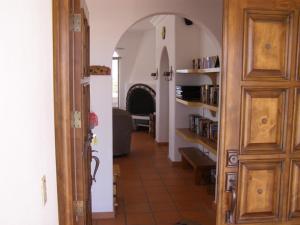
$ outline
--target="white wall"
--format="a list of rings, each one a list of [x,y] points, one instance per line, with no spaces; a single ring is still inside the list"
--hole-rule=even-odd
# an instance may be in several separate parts
[[[176,56],[175,45],[175,20],[176,16],[172,15],[164,16],[157,17],[153,22],[156,27],[156,64],[157,68],[161,68],[161,61],[163,52],[166,47],[168,53],[169,63],[168,61],[169,67],[176,68],[176,61],[175,54]],[[164,135],[160,133],[161,123],[163,124],[163,121],[170,120],[168,121],[169,127],[168,137],[169,147],[169,158],[173,161],[175,160],[174,153],[175,145],[174,147],[175,137],[175,128],[174,130],[175,112],[174,98],[175,88],[175,78],[168,82],[169,88],[168,86],[169,94],[168,92],[169,104],[168,108],[169,114],[167,117],[164,113],[159,113],[165,111],[167,107],[164,109],[160,108],[164,105],[160,103],[160,98],[164,92],[164,90],[158,90],[157,96],[157,102],[156,102],[158,114],[157,113],[156,123],[157,141],[160,142]],[[166,29],[166,35],[165,39],[162,39],[161,32],[163,27],[167,28]],[[157,82],[157,86],[161,88],[160,82],[160,78]],[[162,77],[164,71],[158,71],[160,72],[159,76]],[[164,99],[161,100],[164,101]]]
[[[177,13],[188,17],[208,31],[210,39],[218,41],[220,47],[221,40],[222,16],[222,0],[183,0],[151,0],[128,0],[124,1],[116,0],[87,0],[87,4],[89,9],[91,32],[91,64],[96,65],[106,65],[111,66],[111,58],[114,50],[121,37],[129,27],[142,18],[156,14]],[[99,103],[99,114],[107,105],[106,99],[111,98],[111,91],[107,91],[99,98],[90,100]],[[101,119],[107,121],[107,126],[100,127],[101,130],[108,132],[112,126],[111,115],[107,115]],[[112,146],[109,144],[105,145],[103,142],[102,149],[112,152]],[[170,89],[170,93],[175,93],[175,82]],[[174,103],[170,103],[170,110],[176,111]],[[112,196],[112,189],[105,190],[108,196]],[[104,85],[108,84],[106,80],[98,87],[105,89]],[[103,173],[112,174],[107,169],[102,167]],[[102,158],[100,160],[109,162],[112,158]],[[102,183],[111,182],[111,179],[98,181]],[[170,59],[170,66],[175,64],[174,59]],[[174,133],[171,137],[175,137]],[[172,155],[171,159],[175,159]],[[111,204],[113,200],[110,198]]]
[[[113,212],[113,204],[112,200],[113,196],[112,190],[113,186],[112,173],[112,128],[111,124],[112,118],[112,95],[111,97],[112,89],[112,81],[111,76],[91,76],[90,83],[91,111],[97,113],[99,121],[99,125],[94,129],[93,128],[93,132],[97,137],[97,144],[92,146],[92,149],[98,151],[98,153],[92,153],[100,158],[100,166],[98,172],[96,176],[96,184],[94,181],[92,188],[92,212]],[[111,93],[109,97],[103,98],[107,93]]]
[[[137,83],[142,83],[148,85],[155,90],[156,86],[155,87],[156,82],[151,78],[150,74],[156,71],[155,66],[155,29],[143,31],[129,31],[124,34],[118,43],[118,47],[125,48],[118,51],[121,58],[120,61],[120,90],[119,88],[120,96],[120,108],[126,109],[126,98],[127,92],[131,86]]]
[[[0,131],[1,135],[0,148],[1,155],[0,160],[0,171],[1,183],[0,188],[1,210],[0,224],[7,225],[58,225],[56,182],[54,124],[53,88],[52,19],[52,0],[11,0],[1,2],[0,17],[1,32],[0,53],[0,71],[1,77],[0,100]],[[47,182],[48,201],[46,205],[42,205],[41,188],[41,179],[44,174],[46,176]]]
[[[163,75],[163,73],[168,71],[170,70],[169,59],[168,51],[166,47],[164,47],[161,56],[158,60],[160,60],[159,70],[158,83],[157,85],[158,87],[157,95],[156,100],[157,107],[156,116],[156,140],[158,143],[162,143],[166,142],[169,143],[169,117],[170,119],[169,112],[169,82],[171,81],[167,81]]]

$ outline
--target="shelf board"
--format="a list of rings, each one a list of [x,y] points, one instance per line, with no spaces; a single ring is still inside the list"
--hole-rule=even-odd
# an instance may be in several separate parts
[[[213,68],[201,69],[180,69],[176,70],[176,73],[181,74],[200,74],[198,75],[204,74],[202,75],[209,74],[213,74],[218,73],[220,72],[220,68],[218,66],[217,68]]]
[[[214,112],[218,112],[218,107],[216,106],[211,105],[207,104],[197,101],[190,101],[184,100],[177,98],[176,97],[176,102],[177,102],[189,107],[193,107],[198,108],[196,107],[201,107],[205,108]]]
[[[176,129],[176,132],[178,136],[180,136],[187,141],[192,142],[190,143],[200,144],[211,152],[212,154],[217,155],[217,143],[215,143],[206,138],[200,136],[192,132],[187,128],[179,128],[181,129]]]

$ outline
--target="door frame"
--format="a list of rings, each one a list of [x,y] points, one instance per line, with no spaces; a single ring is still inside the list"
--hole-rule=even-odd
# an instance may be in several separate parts
[[[57,187],[58,209],[59,225],[74,225],[74,207],[73,184],[74,176],[72,172],[73,164],[70,132],[72,116],[70,108],[71,96],[70,88],[71,82],[69,77],[70,71],[70,58],[69,51],[73,47],[69,45],[71,36],[69,30],[70,32],[70,16],[71,14],[70,7],[72,0],[52,0],[53,44],[53,72],[54,96],[55,137],[56,167]],[[225,126],[225,122],[223,118],[225,118],[225,101],[226,99],[224,93],[226,93],[226,54],[226,28],[227,21],[226,12],[226,8],[228,4],[228,0],[223,0],[223,36],[221,76],[222,81],[220,113],[221,124],[221,128]],[[220,129],[220,134],[220,141],[219,148],[221,151],[224,138],[224,129]],[[219,160],[218,167],[221,168],[220,163],[224,163],[221,157],[224,157],[224,153],[219,150]],[[222,189],[222,181],[218,180],[217,193],[220,193],[220,189]],[[218,204],[217,211],[221,212],[221,204]],[[217,212],[217,223],[221,219],[219,214]]]
[[[70,131],[71,127],[71,112],[69,107],[70,103],[70,82],[69,78],[70,68],[70,57],[69,52],[70,48],[69,44],[70,38],[70,8],[71,0],[52,0],[53,42],[53,71],[54,93],[54,105],[55,127],[55,141],[56,163],[58,208],[59,225],[73,225],[74,212],[73,205],[73,190],[72,155]]]

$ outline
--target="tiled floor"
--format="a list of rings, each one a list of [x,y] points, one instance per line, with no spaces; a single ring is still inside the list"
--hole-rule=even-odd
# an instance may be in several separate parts
[[[132,146],[132,152],[128,156],[115,159],[114,162],[120,165],[121,171],[119,193],[119,205],[115,219],[110,219],[94,221],[94,225],[173,225],[181,219],[188,219],[199,223],[203,225],[215,225],[215,213],[212,207],[213,196],[207,194],[207,187],[203,186],[195,185],[194,182],[192,170],[183,169],[180,167],[172,167],[167,156],[167,147],[163,146],[157,146],[153,140],[148,134],[141,132],[133,133]]]

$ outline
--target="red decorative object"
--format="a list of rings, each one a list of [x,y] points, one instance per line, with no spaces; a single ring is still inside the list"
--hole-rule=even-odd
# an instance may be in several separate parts
[[[97,125],[98,127],[98,116],[95,114],[97,113],[91,112],[89,114],[89,123],[90,129],[94,129]]]

